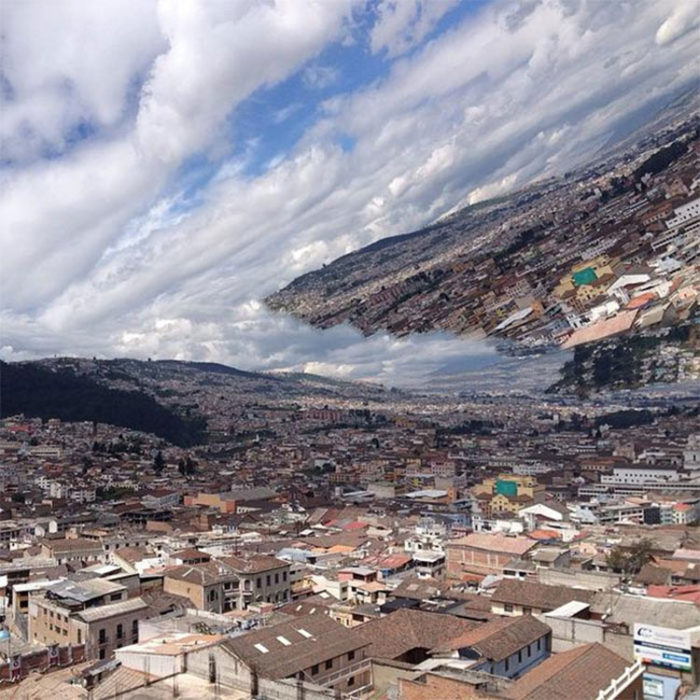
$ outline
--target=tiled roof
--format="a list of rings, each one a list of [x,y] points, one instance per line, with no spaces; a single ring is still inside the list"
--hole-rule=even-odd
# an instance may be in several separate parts
[[[289,566],[289,562],[278,559],[276,557],[264,555],[256,555],[249,558],[243,558],[234,556],[222,557],[221,560],[235,571],[242,573],[260,573],[271,570]]]
[[[524,615],[511,618],[503,618],[491,621],[485,624],[456,637],[438,647],[439,650],[456,650],[466,648],[474,649],[484,658],[497,662],[502,660],[516,653],[521,649],[552,631],[549,626],[530,615]]]
[[[626,310],[619,313],[613,317],[608,319],[604,319],[585,327],[579,329],[573,332],[571,336],[562,344],[562,348],[567,349],[577,345],[590,342],[623,332],[629,329],[632,325],[637,314],[637,310]]]
[[[262,677],[275,679],[284,678],[323,662],[354,650],[360,649],[368,644],[350,630],[324,615],[310,615],[228,639],[224,642],[224,646],[245,663],[256,668]]]
[[[415,648],[431,649],[446,639],[462,634],[474,628],[476,623],[445,614],[433,613],[403,608],[382,618],[369,621],[353,629],[354,633],[371,645],[368,655],[381,658],[394,659]]]
[[[235,577],[235,573],[230,567],[210,561],[211,562],[193,565],[182,565],[169,568],[164,571],[165,578],[180,580],[203,586],[210,585],[222,580],[228,580]]]
[[[593,643],[551,656],[515,682],[503,695],[512,700],[581,700],[595,700],[601,690],[607,688],[612,680],[620,676],[631,663],[622,658],[599,643]]]
[[[589,590],[576,589],[564,586],[547,585],[535,582],[504,579],[499,584],[492,596],[492,601],[499,603],[506,603],[547,610],[552,610],[574,600],[590,603],[594,596],[594,592]]]
[[[464,537],[446,542],[448,547],[456,545],[469,547],[488,551],[501,552],[517,555],[521,555],[535,546],[535,543],[526,538],[520,537],[510,537],[498,534],[492,534],[472,533]]]

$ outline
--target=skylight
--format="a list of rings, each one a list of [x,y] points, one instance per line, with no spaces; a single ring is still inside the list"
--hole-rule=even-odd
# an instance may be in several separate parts
[[[253,645],[257,650],[264,654],[269,653],[269,649],[262,644],[261,643],[257,643]]]
[[[291,643],[288,639],[283,636],[276,636],[277,640],[284,645],[287,646],[291,645]]]
[[[302,628],[299,628],[297,631],[303,636],[306,638],[311,638],[313,635],[306,630]]]

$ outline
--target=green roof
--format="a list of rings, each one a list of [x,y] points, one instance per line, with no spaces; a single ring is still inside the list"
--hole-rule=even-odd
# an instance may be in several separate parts
[[[597,280],[597,276],[593,267],[587,267],[583,269],[576,272],[572,275],[572,279],[575,286],[581,286],[591,284]]]

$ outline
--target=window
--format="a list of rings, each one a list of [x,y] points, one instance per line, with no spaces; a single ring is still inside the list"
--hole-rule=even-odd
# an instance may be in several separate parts
[[[531,614],[532,612],[532,608],[527,606],[523,606],[523,614]]]
[[[121,599],[121,593],[115,593],[110,595],[110,600],[112,601],[116,601]]]
[[[80,644],[82,643],[82,631],[83,630],[79,629],[77,631],[77,643]]]
[[[537,650],[540,651],[541,649],[541,639],[540,637],[537,641]]]
[[[121,639],[123,636],[123,626],[121,623],[117,625],[116,632],[116,636]]]
[[[311,674],[314,675],[318,674],[319,669],[319,665],[317,664],[315,665],[313,665],[311,669]]]
[[[509,660],[507,657],[505,660],[505,664],[504,669],[505,667],[505,672],[508,672],[509,668]]]
[[[331,659],[330,659],[325,662],[325,669],[327,670],[332,668],[333,664],[333,660]]]
[[[103,628],[99,630],[99,633],[98,640],[100,644],[104,644],[107,641],[106,630],[107,629]]]
[[[266,575],[266,586],[270,586],[271,584],[271,577],[268,573],[268,575]]]
[[[348,652],[348,660],[351,661],[355,658],[355,650]]]
[[[132,621],[132,633],[133,637],[138,635],[138,619],[137,621],[136,619]]]
[[[287,571],[284,571],[282,575],[283,577],[283,582],[286,582],[287,580]]]
[[[261,577],[257,577],[256,582],[256,586],[257,588],[261,588],[262,584],[262,579]]]
[[[99,659],[101,660],[105,659],[106,654],[105,653],[105,649],[103,648],[99,650]]]
[[[518,653],[518,662],[519,664],[522,663],[522,650],[519,650]]]
[[[275,573],[274,578],[275,585],[279,583],[279,573]]]
[[[353,686],[355,682],[355,680],[354,676],[352,676],[348,679],[347,684],[349,686]]]
[[[509,603],[505,603],[507,604],[504,604],[504,610],[507,612],[512,612],[513,610],[513,605]]]

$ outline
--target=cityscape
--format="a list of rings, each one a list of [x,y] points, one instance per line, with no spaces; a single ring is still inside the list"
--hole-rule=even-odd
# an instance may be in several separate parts
[[[422,0],[274,0],[79,3],[7,0],[0,4],[0,232],[2,236],[0,334],[0,698],[74,700],[139,699],[336,700],[700,700],[700,5],[694,0],[628,3]]]

